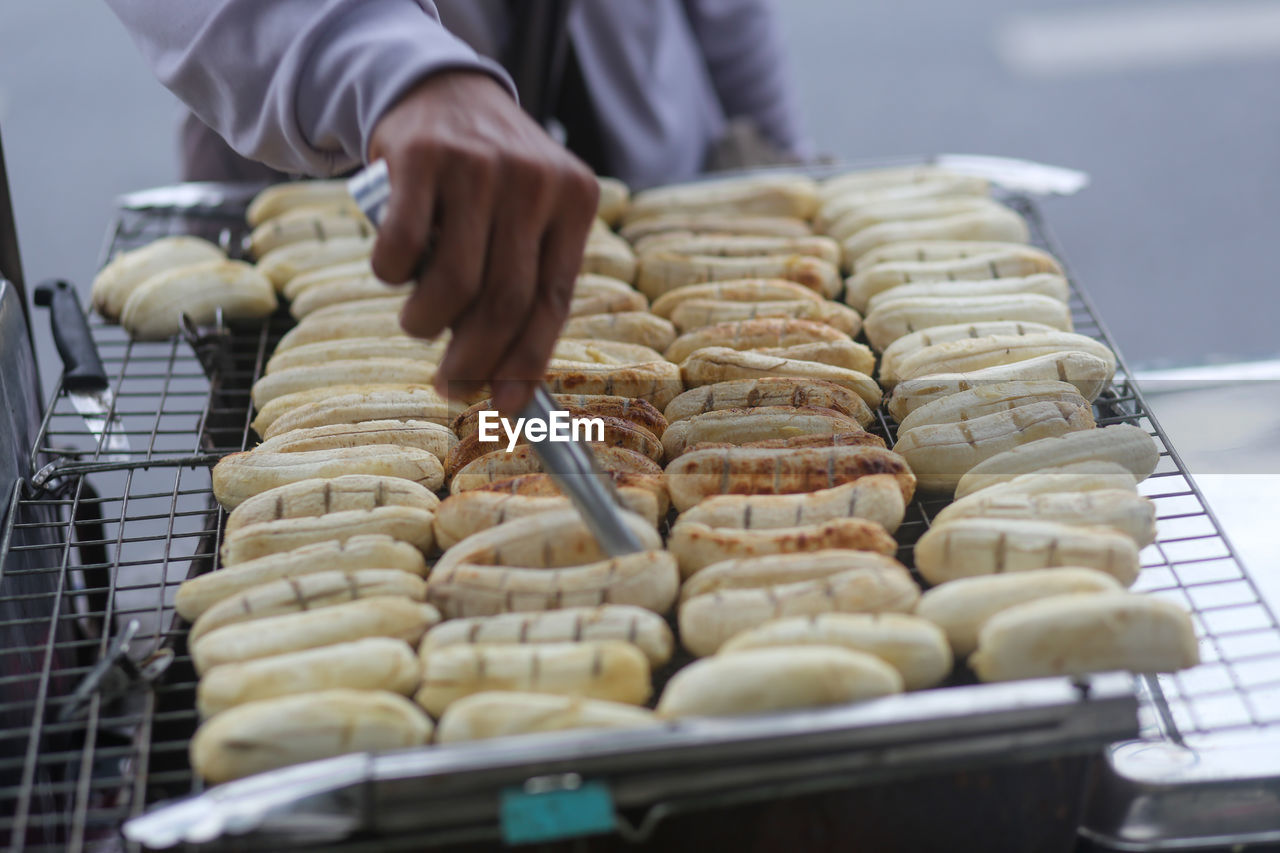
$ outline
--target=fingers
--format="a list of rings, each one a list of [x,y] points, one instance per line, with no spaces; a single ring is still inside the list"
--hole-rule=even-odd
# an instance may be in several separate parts
[[[542,163],[518,160],[507,162],[502,174],[503,203],[495,208],[483,288],[478,297],[454,324],[451,344],[440,365],[440,378],[454,393],[464,396],[477,389],[494,374],[494,370],[527,323],[538,285],[541,248],[554,202],[553,173]]]
[[[535,386],[543,377],[556,340],[569,311],[575,280],[579,270],[587,233],[595,211],[594,193],[598,191],[594,179],[587,173],[591,187],[579,185],[566,193],[542,241],[538,278],[538,288],[531,308],[520,332],[497,364],[491,385],[495,405],[501,412],[516,412],[529,400]]]
[[[391,284],[405,283],[412,278],[426,250],[432,225],[435,202],[434,178],[418,161],[405,158],[388,165],[391,189],[382,222],[379,226],[371,259],[372,269],[379,279]]]
[[[436,155],[449,166],[438,173],[440,185],[436,198],[435,217],[436,232],[431,254],[414,290],[407,299],[401,314],[401,325],[410,335],[429,338],[452,326],[478,295],[481,289],[498,181],[494,155],[478,150],[465,153],[454,151],[445,156]]]

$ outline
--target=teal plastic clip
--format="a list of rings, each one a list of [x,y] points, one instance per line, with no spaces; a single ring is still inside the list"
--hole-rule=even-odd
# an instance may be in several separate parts
[[[590,835],[613,832],[618,824],[611,793],[602,782],[584,782],[574,774],[552,780],[544,778],[531,780],[522,787],[505,788],[500,795],[500,818],[503,841],[507,844],[523,844],[560,840]]]

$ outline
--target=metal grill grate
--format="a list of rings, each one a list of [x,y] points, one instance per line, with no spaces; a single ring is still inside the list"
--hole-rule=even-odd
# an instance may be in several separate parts
[[[172,597],[182,579],[213,568],[224,518],[212,500],[208,467],[218,456],[249,447],[249,388],[290,319],[280,314],[267,322],[221,332],[230,336],[229,358],[208,370],[187,342],[134,343],[117,327],[95,323],[94,331],[132,449],[128,462],[100,462],[102,449],[60,391],[46,417],[34,466],[58,464],[43,490],[28,484],[21,490],[0,541],[0,565],[9,566],[8,555],[23,556],[38,567],[5,571],[6,591],[25,573],[40,591],[29,594],[28,645],[0,649],[0,686],[25,698],[0,704],[0,834],[17,851],[80,851],[107,839],[119,844],[118,825],[157,800],[184,795],[197,786],[186,763],[187,741],[196,724],[193,671],[186,653],[184,627],[173,628]],[[1123,365],[1114,384],[1097,403],[1098,424],[1135,423],[1150,431],[1162,446],[1162,463],[1143,488],[1159,507],[1160,541],[1144,551],[1139,590],[1179,601],[1194,612],[1206,664],[1186,673],[1146,680],[1143,714],[1148,734],[1186,740],[1280,724],[1280,627],[1234,555],[1177,456],[1170,449]],[[122,210],[109,235],[106,256],[173,233],[193,233],[215,241],[236,257],[244,235],[240,207],[230,211]],[[152,689],[129,689],[116,701],[93,694],[81,719],[60,723],[58,715],[76,687],[110,651],[113,641],[133,619],[138,623],[129,658],[143,662],[159,650],[173,650],[172,663]],[[916,500],[899,532],[903,560],[911,565],[911,546],[946,500]],[[1077,330],[1111,343],[1090,303],[1076,290],[1071,302]],[[1039,243],[1061,258],[1033,202],[1015,197],[1009,201],[1026,216]],[[882,410],[879,428],[892,440],[895,426]]]

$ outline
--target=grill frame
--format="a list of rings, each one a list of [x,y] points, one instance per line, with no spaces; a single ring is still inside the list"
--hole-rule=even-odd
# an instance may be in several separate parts
[[[182,579],[213,567],[226,514],[212,502],[207,467],[222,455],[250,446],[248,393],[274,343],[292,321],[281,312],[263,323],[215,330],[205,359],[217,357],[222,336],[229,340],[231,365],[222,364],[211,381],[194,350],[178,338],[157,344],[131,342],[120,328],[93,320],[93,332],[112,380],[116,410],[135,449],[127,462],[101,462],[103,443],[90,437],[59,384],[32,453],[34,481],[19,485],[0,537],[0,568],[11,551],[34,551],[57,558],[44,572],[55,579],[47,623],[69,623],[82,637],[70,643],[55,640],[56,631],[26,652],[44,656],[30,716],[20,765],[0,750],[0,780],[8,767],[21,769],[18,785],[0,784],[0,833],[17,850],[80,850],[115,834],[115,827],[160,799],[201,790],[183,768],[186,736],[195,725],[192,679],[167,680],[189,670],[184,629],[170,610],[172,594]],[[1161,464],[1144,489],[1162,507],[1160,539],[1143,553],[1143,575],[1135,589],[1174,597],[1191,606],[1209,663],[1226,677],[1197,687],[1203,666],[1184,674],[1141,678],[1143,736],[1191,746],[1226,733],[1257,733],[1280,722],[1263,716],[1250,700],[1254,686],[1235,667],[1280,660],[1280,625],[1230,546],[1212,512],[1144,401],[1119,351],[1117,377],[1095,406],[1099,424],[1139,423],[1161,443]],[[243,205],[253,187],[232,187],[189,206],[152,206],[160,195],[143,195],[117,212],[103,249],[103,258],[169,234],[191,233],[211,239],[235,257],[244,255]],[[129,690],[115,708],[95,693],[82,720],[56,722],[59,705],[106,652],[123,616],[147,617],[136,654],[172,649],[174,664],[154,688]],[[1071,309],[1078,330],[1117,349],[1092,304],[1067,270],[1072,284]],[[1064,259],[1035,202],[1020,195],[1003,199],[1027,218],[1036,244]],[[908,510],[898,541],[912,543],[945,501],[916,499]],[[1210,631],[1206,619],[1253,607],[1263,622],[1235,631]],[[1208,719],[1199,702],[1220,702],[1223,697],[1234,698],[1248,713],[1224,724]],[[1198,606],[1192,593],[1234,584],[1244,591],[1245,601]],[[1276,650],[1241,657],[1224,641],[1258,634],[1276,641]],[[53,533],[61,526],[67,534],[46,545],[13,544],[22,534]],[[1216,565],[1234,571],[1195,581],[1176,570]],[[18,521],[23,509],[55,513],[67,522]],[[892,442],[895,426],[882,408],[878,413],[880,431]],[[1179,559],[1180,549],[1220,546],[1213,554]],[[126,599],[145,592],[161,593],[150,606],[132,605]],[[58,669],[56,652],[75,653],[76,666]],[[1170,536],[1170,524],[1209,530]],[[14,728],[0,729],[0,745],[15,738]],[[911,544],[904,544],[898,554],[910,566]],[[159,544],[159,555],[133,556]]]

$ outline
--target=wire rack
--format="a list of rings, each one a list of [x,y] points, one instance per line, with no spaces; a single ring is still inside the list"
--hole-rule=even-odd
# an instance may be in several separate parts
[[[133,343],[119,328],[95,322],[94,335],[114,387],[115,406],[133,450],[126,461],[102,461],[103,449],[59,389],[47,414],[32,459],[43,485],[21,484],[0,537],[1,598],[25,581],[28,617],[0,628],[25,629],[26,644],[0,649],[0,833],[15,852],[126,848],[117,827],[152,803],[198,790],[187,763],[187,742],[196,725],[193,672],[185,645],[185,625],[175,621],[171,599],[182,579],[214,568],[224,517],[211,496],[209,467],[216,458],[251,445],[249,390],[290,319],[282,313],[265,322],[214,331],[208,348],[176,338],[164,343]],[[1122,363],[1115,381],[1097,402],[1097,424],[1134,423],[1149,431],[1161,445],[1161,465],[1143,487],[1158,507],[1159,541],[1145,550],[1138,590],[1178,601],[1193,612],[1205,664],[1183,673],[1144,680],[1144,733],[1183,742],[1280,725],[1280,626],[1238,560],[1181,462],[1166,440]],[[169,234],[193,232],[239,255],[244,235],[241,210],[152,210],[121,210],[109,234],[103,258]],[[901,560],[912,566],[912,545],[946,500],[916,500],[898,532]],[[106,660],[120,659],[73,720],[58,719],[79,685]],[[1071,304],[1077,331],[1112,343],[1085,295],[1074,288]],[[1062,258],[1033,201],[1016,197],[1006,200],[1026,216],[1038,243]],[[138,679],[137,670],[168,655],[166,671],[151,683]],[[891,444],[896,425],[882,410],[878,427]],[[127,655],[116,647],[123,632],[133,632]],[[9,570],[12,556],[34,567]]]

